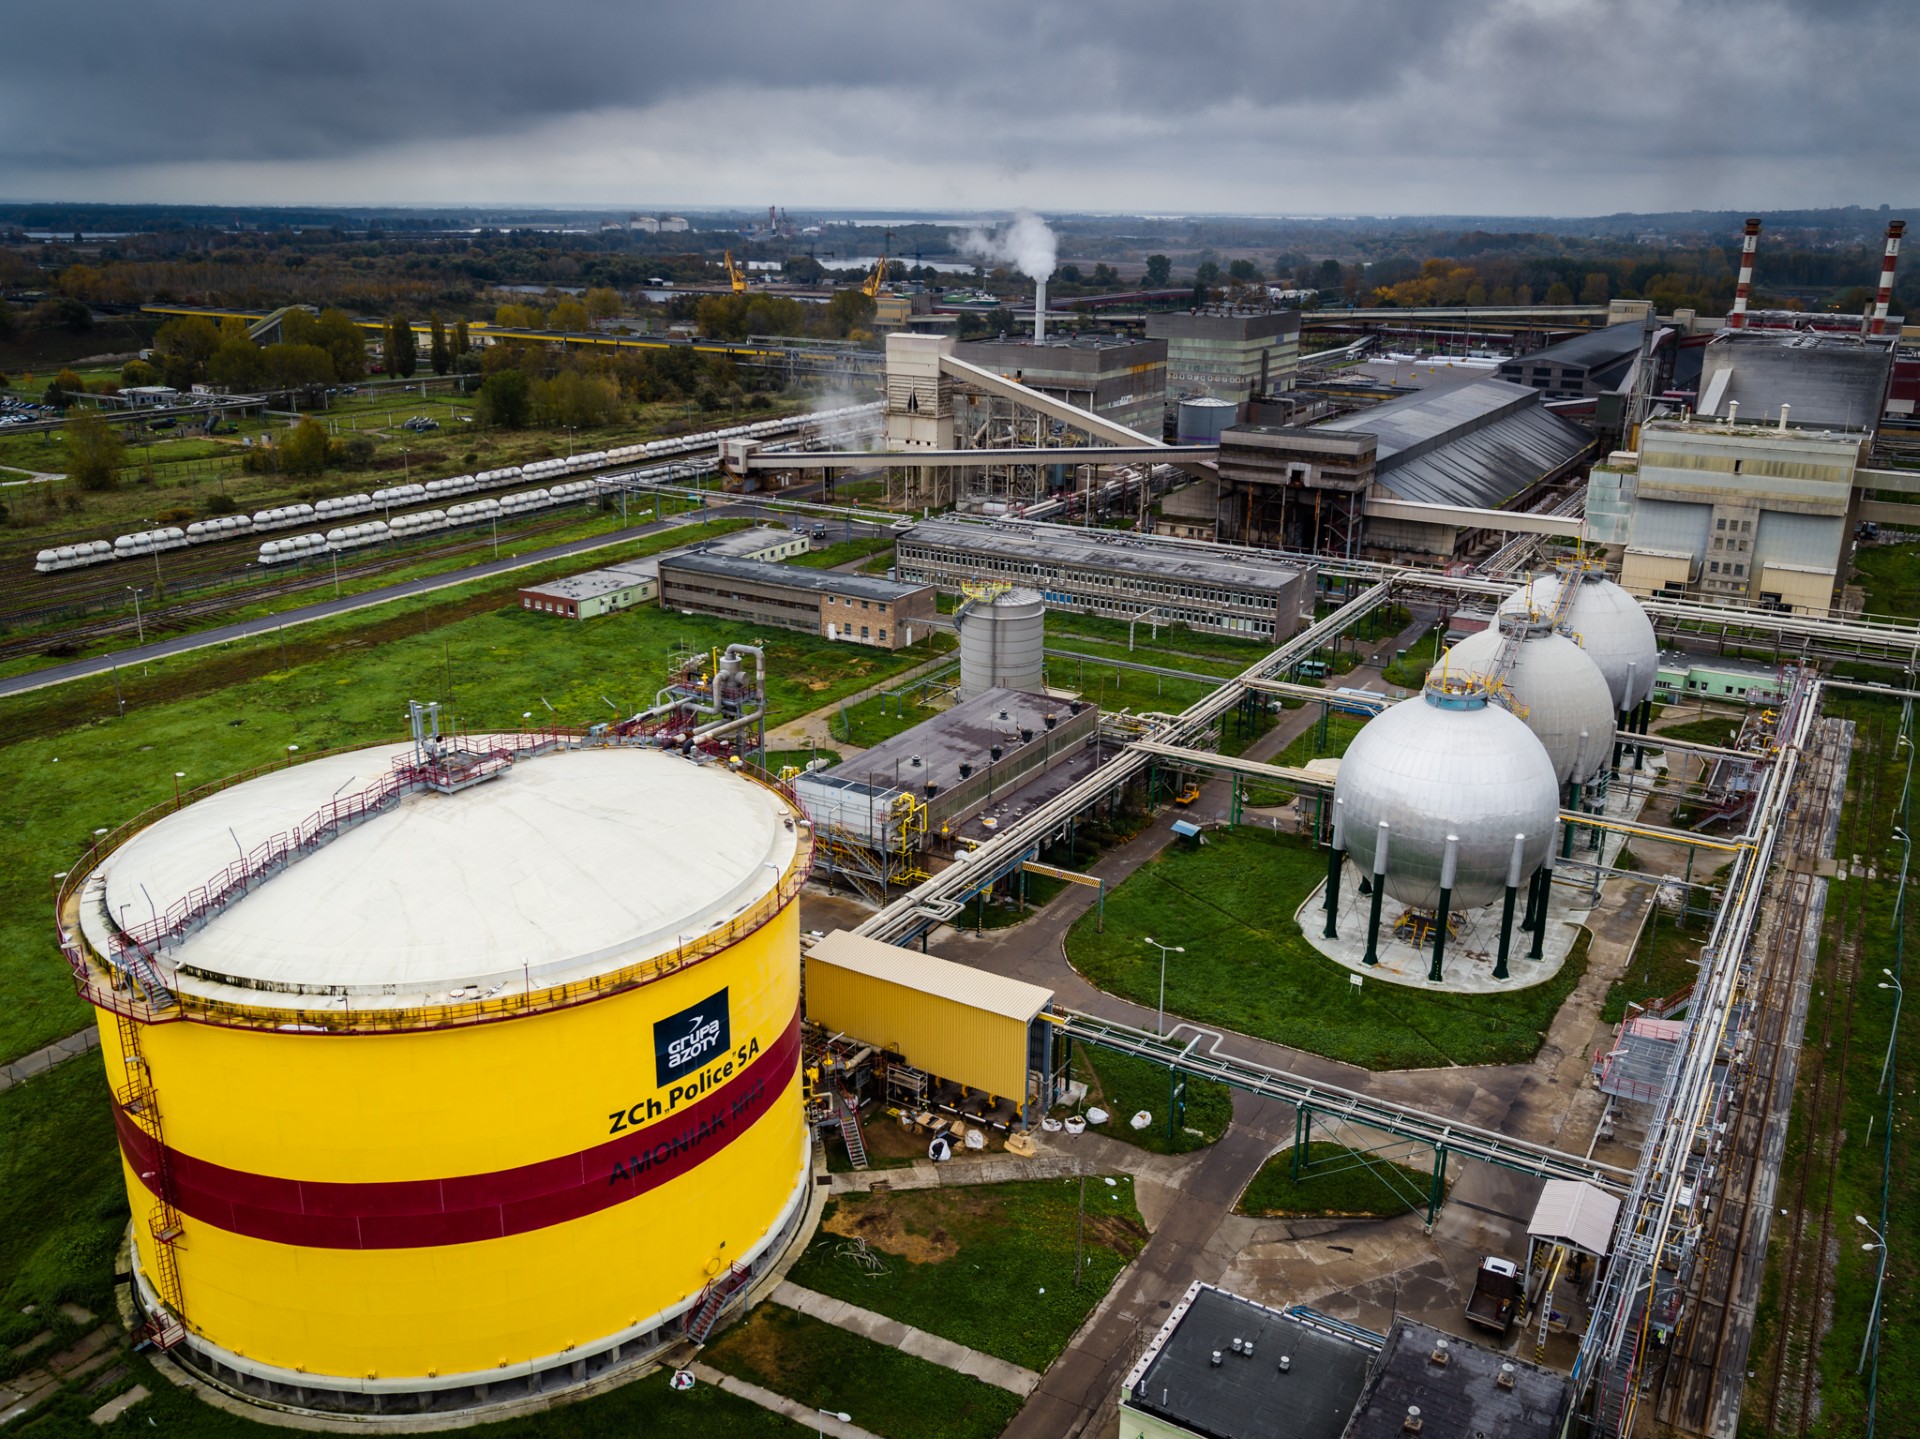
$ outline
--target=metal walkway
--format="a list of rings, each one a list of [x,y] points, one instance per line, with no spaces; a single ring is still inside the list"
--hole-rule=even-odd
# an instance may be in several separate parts
[[[1047,1015],[1063,1033],[1081,1042],[1153,1062],[1190,1077],[1209,1079],[1258,1096],[1280,1100],[1306,1113],[1383,1132],[1432,1149],[1442,1169],[1445,1155],[1472,1159],[1535,1177],[1579,1181],[1624,1194],[1632,1172],[1586,1157],[1570,1154],[1435,1114],[1219,1053],[1223,1035],[1183,1023],[1166,1037],[1069,1009]],[[1193,1037],[1183,1041],[1176,1037],[1184,1031]],[[1206,1050],[1198,1046],[1206,1039],[1213,1040]]]

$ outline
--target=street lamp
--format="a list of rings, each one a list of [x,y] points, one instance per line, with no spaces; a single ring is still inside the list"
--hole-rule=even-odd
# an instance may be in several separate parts
[[[180,808],[181,800],[180,782],[185,776],[185,772],[174,772],[174,785],[176,801],[176,809]]]
[[[340,597],[340,588],[338,570],[338,545],[329,545],[328,550],[332,564],[333,580],[336,598]]]
[[[1161,953],[1158,1014],[1156,1032],[1163,1037],[1165,1033],[1164,1020],[1164,999],[1167,955],[1171,952],[1186,953],[1183,946],[1163,945],[1151,937],[1143,937],[1144,942],[1158,949]]]
[[[136,615],[138,642],[144,645],[144,626],[141,614],[139,600],[140,592],[137,587],[125,586],[133,598]]]
[[[1884,1092],[1894,1051],[1894,1042],[1897,1032],[1904,993],[1902,985],[1892,970],[1883,967],[1882,973],[1887,977],[1887,981],[1879,982],[1877,988],[1884,990],[1891,989],[1896,993],[1892,1022],[1892,1027],[1877,1092]]]
[[[1856,1369],[1857,1375],[1864,1371],[1868,1352],[1876,1336],[1888,1250],[1884,1236],[1870,1224],[1864,1215],[1855,1215],[1856,1223],[1865,1228],[1874,1235],[1876,1243],[1862,1245],[1863,1251],[1879,1250],[1880,1256],[1876,1285],[1860,1359]]]
[[[843,1411],[835,1411],[824,1409],[818,1409],[817,1431],[821,1436],[825,1436],[824,1419],[830,1417],[843,1424],[851,1422],[851,1415]]]
[[[296,744],[289,744],[286,748],[287,758],[286,763],[289,768],[294,755],[300,747]]]

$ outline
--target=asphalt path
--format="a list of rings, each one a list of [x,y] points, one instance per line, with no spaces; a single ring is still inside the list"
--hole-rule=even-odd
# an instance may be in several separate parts
[[[429,577],[402,582],[348,596],[311,603],[270,615],[202,630],[67,663],[0,680],[0,698],[110,673],[114,668],[162,659],[509,573],[555,560],[585,554],[633,540],[714,519],[761,516],[761,509],[747,504],[727,504],[580,540],[529,551]],[[885,525],[852,526],[882,533]]]

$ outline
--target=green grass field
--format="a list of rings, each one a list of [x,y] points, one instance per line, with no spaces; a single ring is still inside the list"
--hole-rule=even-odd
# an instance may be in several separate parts
[[[1127,1176],[1118,1176],[1111,1186],[1098,1176],[1086,1180],[1085,1264],[1078,1288],[1073,1281],[1080,1189],[1078,1180],[1049,1180],[841,1196],[828,1202],[821,1230],[789,1273],[790,1280],[1031,1369],[1045,1370],[1147,1239]],[[872,1275],[844,1255],[856,1238],[880,1255],[885,1271]]]
[[[1627,1005],[1671,996],[1697,977],[1699,953],[1706,934],[1701,920],[1683,928],[1679,918],[1655,905],[1627,970],[1610,988],[1601,1012],[1603,1022],[1618,1023],[1624,1016]]]
[[[1107,895],[1104,934],[1085,916],[1068,931],[1067,952],[1076,969],[1101,988],[1148,1006],[1158,1003],[1159,963],[1143,935],[1186,947],[1166,968],[1167,1015],[1213,1024],[1375,1069],[1520,1062],[1535,1054],[1553,1017],[1584,971],[1584,941],[1551,981],[1507,994],[1441,994],[1384,982],[1353,990],[1347,970],[1312,949],[1292,915],[1324,875],[1325,858],[1305,842],[1252,829],[1211,833],[1206,847],[1166,849]]]
[[[1097,1131],[1154,1153],[1173,1154],[1189,1153],[1217,1142],[1232,1120],[1232,1090],[1216,1082],[1190,1078],[1185,1081],[1184,1110],[1170,1138],[1167,1132],[1170,1085],[1170,1072],[1148,1061],[1129,1055],[1083,1046],[1076,1051],[1073,1068],[1075,1078],[1089,1083],[1088,1106],[1098,1105],[1110,1112],[1111,1120]],[[1133,1130],[1129,1121],[1141,1109],[1153,1115],[1153,1123],[1145,1130]]]
[[[1291,1148],[1268,1158],[1242,1195],[1234,1212],[1261,1218],[1306,1216],[1389,1217],[1424,1207],[1431,1176],[1410,1166],[1375,1155],[1359,1156],[1342,1144],[1312,1140],[1304,1156],[1306,1168],[1298,1184],[1293,1181],[1294,1154]]]
[[[283,758],[290,743],[307,753],[397,738],[408,699],[439,700],[462,727],[518,729],[525,721],[585,725],[636,712],[652,701],[674,652],[756,639],[767,644],[771,724],[784,722],[927,658],[927,646],[893,652],[644,607],[577,624],[518,609],[507,591],[481,589],[463,601],[455,591],[289,631],[290,665],[281,666],[274,632],[120,676],[128,713],[116,718],[111,677],[9,699],[0,709],[12,742],[0,746],[0,931],[0,1060],[12,1059],[79,1027],[85,1018],[53,941],[49,876],[78,860],[96,828],[112,827],[171,797],[175,770],[192,786]]]
[[[793,1399],[809,1408],[848,1413],[857,1426],[890,1439],[994,1439],[1018,1411],[1021,1401],[1015,1394],[773,1303],[762,1304],[703,1351],[702,1360],[725,1372]]]

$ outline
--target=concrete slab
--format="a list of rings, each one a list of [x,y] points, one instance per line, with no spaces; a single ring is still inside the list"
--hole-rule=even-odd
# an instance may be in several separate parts
[[[787,1281],[777,1286],[770,1297],[775,1302],[824,1322],[914,1355],[1023,1397],[1030,1394],[1041,1378],[1037,1373],[841,1300],[822,1295]]]
[[[149,1396],[150,1391],[143,1385],[137,1385],[93,1411],[88,1418],[97,1426],[104,1426],[112,1423],[128,1410]]]
[[[686,1367],[696,1378],[770,1411],[784,1416],[820,1435],[844,1439],[881,1439],[876,1435],[852,1423],[844,1423],[811,1407],[717,1370],[703,1363],[695,1362]]]

